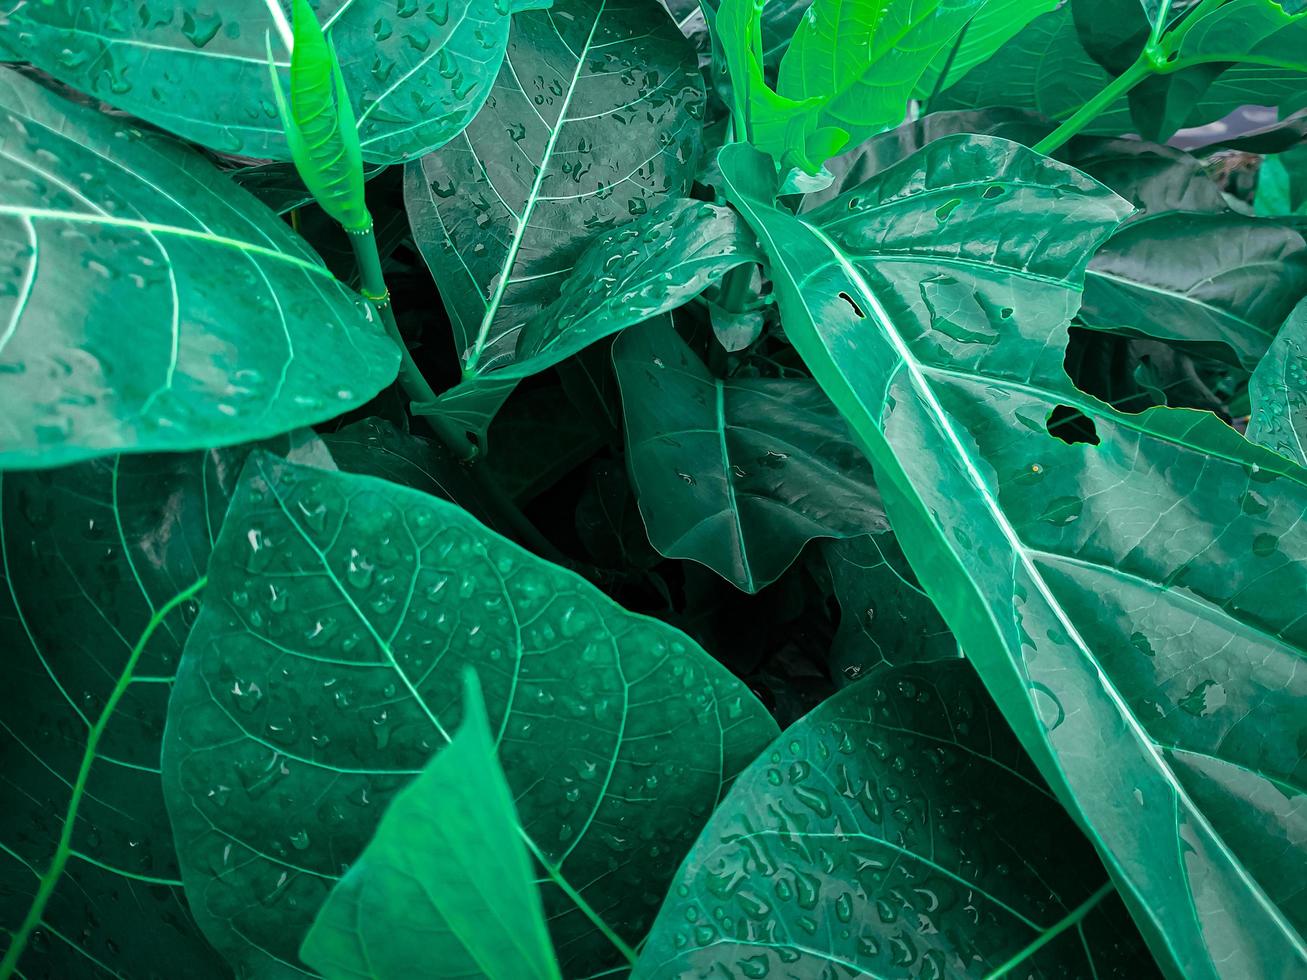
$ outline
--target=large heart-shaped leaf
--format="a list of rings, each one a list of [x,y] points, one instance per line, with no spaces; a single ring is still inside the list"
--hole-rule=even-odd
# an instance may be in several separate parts
[[[485,688],[489,717],[529,849],[537,859],[553,938],[565,973],[584,976],[628,959],[661,899],[664,884],[731,778],[775,733],[775,725],[747,689],[685,636],[660,623],[627,613],[584,581],[489,532],[459,508],[405,487],[362,476],[307,470],[264,455],[249,462],[210,561],[208,593],[184,654],[171,702],[164,757],[165,792],[189,902],[202,930],[242,973],[295,977],[298,945],[327,893],[370,838],[387,803],[419,772],[460,720],[462,667],[474,666]]]
[[[366,849],[328,896],[303,944],[301,956],[329,980],[407,980],[436,971],[442,976],[479,977],[498,980],[555,980],[559,977],[533,872],[531,857],[523,843],[512,795],[497,760],[481,693],[469,674],[461,725],[448,744],[392,802]]]
[[[1307,300],[1303,300],[1288,318],[1248,383],[1252,410],[1247,430],[1249,438],[1307,467]]]
[[[11,70],[0,70],[0,171],[8,191],[0,207],[5,262],[0,337],[0,468],[54,466],[109,452],[200,449],[265,437],[329,418],[367,400],[396,376],[399,354],[364,302],[336,281],[310,248],[274,215],[196,154],[89,108],[73,105]]]
[[[968,665],[957,661],[883,671],[831,697],[791,727],[741,775],[685,860],[633,974],[635,980],[729,980],[771,977],[1091,977],[1123,980],[1156,976],[1155,968],[1093,850],[1043,783]]]
[[[831,401],[807,378],[716,378],[676,332],[666,317],[624,333],[614,345],[613,358],[622,392],[629,468],[652,544],[663,555],[700,561],[750,594],[773,582],[790,566],[806,542],[817,537],[850,537],[887,528],[869,468]]]
[[[1254,445],[1207,413],[1157,408],[1136,416],[1119,413],[1074,388],[1063,368],[1066,325],[1076,309],[1084,266],[1128,206],[1090,178],[1015,144],[987,137],[952,137],[937,142],[800,220],[772,205],[773,177],[767,161],[744,146],[727,147],[720,160],[729,190],[769,252],[786,334],[865,443],[904,553],[1032,757],[1094,841],[1159,959],[1185,978],[1280,975],[1307,968],[1303,905],[1301,811],[1305,628],[1301,605],[1307,570],[1295,557],[1306,545],[1307,472]]]
[[[291,43],[287,0],[225,0],[220,6],[188,0],[147,0],[130,11],[111,4],[87,4],[77,0],[50,3],[8,2],[0,13],[0,30],[17,39],[23,57],[61,80],[183,137],[226,152],[289,160],[289,152],[275,106],[267,59],[269,43],[284,84]],[[365,159],[388,163],[413,158],[442,145],[460,132],[485,101],[502,59],[512,12],[538,6],[537,0],[437,0],[427,3],[374,0],[322,0],[317,13],[336,45],[346,86],[353,100]]]
[[[456,142],[408,166],[405,193],[416,241],[431,269],[451,317],[457,350],[467,378],[512,361],[520,327],[555,298],[590,237],[648,212],[663,195],[682,195],[688,190],[698,158],[704,94],[692,51],[664,9],[655,4],[624,5],[613,0],[561,0],[551,11],[528,13],[515,18],[503,67],[487,105]]]
[[[50,470],[0,476],[0,648],[5,652],[6,682],[0,692],[0,744],[6,800],[0,812],[0,925],[7,938],[2,974],[38,977],[180,976],[220,979],[225,972],[192,920],[184,899],[162,792],[160,750],[169,688],[196,610],[209,552],[249,446],[200,453],[117,456]],[[307,431],[271,443],[301,460],[330,463],[322,444]]]

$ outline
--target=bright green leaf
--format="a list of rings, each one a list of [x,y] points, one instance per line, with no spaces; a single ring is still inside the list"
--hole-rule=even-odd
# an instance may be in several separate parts
[[[664,318],[624,333],[614,345],[613,358],[622,392],[629,468],[652,544],[664,556],[692,559],[708,566],[741,589],[751,593],[773,582],[793,562],[806,542],[819,537],[850,537],[887,527],[868,466],[829,399],[810,380],[802,378],[715,378]]]
[[[274,215],[198,155],[113,117],[65,101],[6,68],[0,71],[0,113],[4,114],[0,166],[8,191],[0,209],[5,231],[5,327],[0,333],[0,468],[47,467],[113,452],[199,449],[262,438],[326,419],[366,401],[396,377],[399,353],[361,300],[335,280],[316,255]]]
[[[633,980],[707,980],[775,977],[1088,977],[1138,980],[1155,975],[1107,875],[1084,837],[1047,789],[967,664],[958,661],[882,671],[841,691],[785,731],[740,777],[684,862],[633,974]]]
[[[776,733],[774,723],[745,687],[683,635],[660,623],[626,612],[587,583],[491,533],[457,507],[407,488],[368,477],[308,470],[264,455],[250,459],[210,561],[207,597],[187,645],[171,700],[164,755],[165,793],[191,909],[206,936],[242,972],[295,977],[297,949],[313,917],[349,863],[363,851],[388,803],[419,773],[459,724],[462,669],[473,666],[485,687],[492,733],[538,873],[560,965],[569,976],[621,963],[647,927],[666,882],[731,777]]]
[[[746,147],[727,147],[720,160],[730,194],[767,248],[787,336],[851,424],[872,458],[896,535],[917,574],[1033,759],[1096,844],[1159,960],[1185,978],[1282,975],[1307,968],[1301,876],[1303,854],[1294,800],[1303,793],[1298,705],[1307,694],[1301,602],[1307,571],[1297,557],[1307,545],[1307,472],[1252,444],[1209,414],[1163,408],[1123,415],[1075,389],[1063,369],[1065,336],[1087,260],[1128,209],[1124,202],[1082,174],[1014,144],[988,137],[952,137],[938,141],[801,219],[772,206],[769,162]]]
[[[938,85],[941,90],[957,82],[973,68],[987,60],[1032,20],[1056,7],[1060,0],[985,0],[950,45],[941,50],[918,83],[915,97],[926,100]],[[941,78],[947,67],[947,74]]]
[[[1257,215],[1274,217],[1296,215],[1307,215],[1307,144],[1285,152],[1264,157],[1259,170],[1254,203]]]
[[[369,844],[329,895],[305,940],[300,955],[328,980],[406,980],[428,974],[495,980],[555,980],[559,978],[530,855],[522,842],[512,794],[499,766],[479,685],[469,671],[464,695],[463,721],[446,746],[390,804]]]

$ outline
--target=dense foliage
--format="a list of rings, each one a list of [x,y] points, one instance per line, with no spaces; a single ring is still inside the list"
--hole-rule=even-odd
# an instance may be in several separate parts
[[[0,648],[7,669],[0,693],[0,978],[829,980],[857,978],[1273,978],[1307,973],[1307,6],[1299,0],[699,0],[171,0],[0,0]]]

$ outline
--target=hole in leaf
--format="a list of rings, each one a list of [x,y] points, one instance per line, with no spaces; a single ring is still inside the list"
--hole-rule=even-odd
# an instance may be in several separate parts
[[[852,309],[858,318],[865,318],[865,314],[853,298],[846,292],[843,291],[838,294],[839,298],[845,301]]]
[[[1046,425],[1049,434],[1070,445],[1080,444],[1099,445],[1100,440],[1093,421],[1082,412],[1070,406],[1060,404],[1055,407],[1049,416]]]
[[[1012,307],[1003,307],[1000,311],[1000,317],[1005,320],[1010,319],[1014,311]]]
[[[1003,196],[1006,192],[1006,188],[1000,185],[995,184],[989,186],[983,193],[983,198],[988,199],[994,199]]]
[[[858,209],[861,203],[861,199],[858,197],[853,197],[849,199],[848,208],[850,211],[854,211]]]
[[[945,221],[949,217],[953,210],[962,203],[961,199],[954,198],[946,202],[936,210],[935,214],[938,220]]]

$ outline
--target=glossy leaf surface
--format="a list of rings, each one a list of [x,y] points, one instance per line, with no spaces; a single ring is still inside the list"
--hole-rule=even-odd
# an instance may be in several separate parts
[[[0,205],[5,262],[0,364],[3,406],[0,416],[0,468],[54,466],[116,451],[187,450],[248,441],[328,418],[365,401],[395,377],[399,355],[361,300],[332,277],[316,255],[275,216],[198,155],[111,117],[70,103],[8,69],[0,71],[0,111],[4,118],[0,175],[8,191]]]
[[[110,4],[87,4],[77,0],[32,4],[10,0],[0,10],[0,30],[16,39],[24,57],[62,81],[178,135],[225,152],[289,160],[290,154],[276,109],[266,52],[269,39],[284,83],[289,66],[291,4],[281,0],[225,0],[219,5],[149,0],[130,11]],[[322,0],[316,16],[330,32],[339,53],[345,87],[353,100],[364,158],[387,163],[413,158],[446,143],[466,125],[485,101],[504,52],[511,11],[536,5],[489,0],[443,0],[427,4],[385,2],[381,0]]]
[[[28,977],[223,977],[226,971],[197,929],[186,906],[162,793],[159,759],[170,684],[195,615],[212,541],[250,446],[201,453],[116,456],[38,472],[5,473],[0,479],[0,638],[9,677],[0,694],[0,750],[6,787],[0,825],[0,925],[5,933],[5,965]],[[330,462],[320,442],[310,433],[272,443],[303,461]]]
[[[328,897],[305,940],[300,956],[329,980],[403,980],[432,973],[490,980],[557,980],[559,973],[550,943],[530,855],[518,836],[520,830],[511,792],[497,760],[480,688],[469,675],[463,702],[463,721],[449,743],[389,805],[373,838]]]
[[[740,777],[680,869],[633,976],[637,980],[746,980],[762,977],[937,977],[1058,976],[1134,978],[1154,975],[1140,962],[1140,940],[1096,855],[1044,785],[967,663],[954,662],[881,671],[831,697],[788,729]]]
[[[688,199],[673,199],[633,223],[598,237],[577,260],[558,299],[522,329],[514,362],[495,375],[524,377],[557,363],[599,339],[683,305],[736,266],[762,260],[752,232],[732,209]]]
[[[587,583],[492,534],[456,507],[413,490],[371,478],[306,470],[265,455],[250,460],[210,562],[209,594],[187,646],[172,699],[164,756],[165,792],[191,908],[210,941],[241,970],[268,976],[297,976],[296,951],[313,917],[349,862],[361,853],[391,799],[416,776],[459,723],[462,668],[473,665],[485,688],[488,714],[529,849],[540,863],[543,896],[561,966],[570,975],[620,963],[648,926],[666,881],[729,780],[775,733],[775,725],[747,689],[677,630],[622,610]]]
[[[753,593],[775,580],[791,564],[807,541],[820,537],[849,537],[887,527],[867,462],[849,436],[840,414],[816,385],[803,378],[715,378],[664,318],[623,334],[614,345],[613,358],[622,392],[629,468],[651,543],[664,556],[691,559],[705,564],[743,590]]]
[[[1250,439],[1302,465],[1307,467],[1307,301],[1303,301],[1289,316],[1263,359],[1254,372],[1249,387],[1252,411],[1247,430]]]
[[[594,235],[645,214],[664,196],[682,196],[689,188],[699,152],[704,93],[693,52],[665,11],[656,4],[625,4],[611,0],[561,0],[552,10],[516,16],[504,64],[488,104],[456,141],[407,168],[405,196],[415,239],[431,269],[451,318],[457,351],[466,378],[511,362],[521,327],[556,297],[581,252]]]
[[[1287,315],[1307,291],[1307,247],[1298,232],[1242,215],[1160,212],[1131,223],[1111,238],[1096,254],[1088,269],[1080,318],[1087,326],[1192,345],[1250,369],[1256,366]]]
[[[983,137],[952,137],[937,142],[800,220],[769,205],[767,161],[739,146],[722,152],[728,187],[768,250],[787,335],[864,442],[905,554],[1024,745],[1095,842],[1157,956],[1185,977],[1264,975],[1306,962],[1302,881],[1286,869],[1301,862],[1301,713],[1291,708],[1303,695],[1302,547],[1307,474],[1203,413],[1157,408],[1136,416],[1117,413],[1073,388],[1062,367],[1066,324],[1077,308],[1083,266],[1126,211],[1125,203],[1080,173],[1009,142]]]

